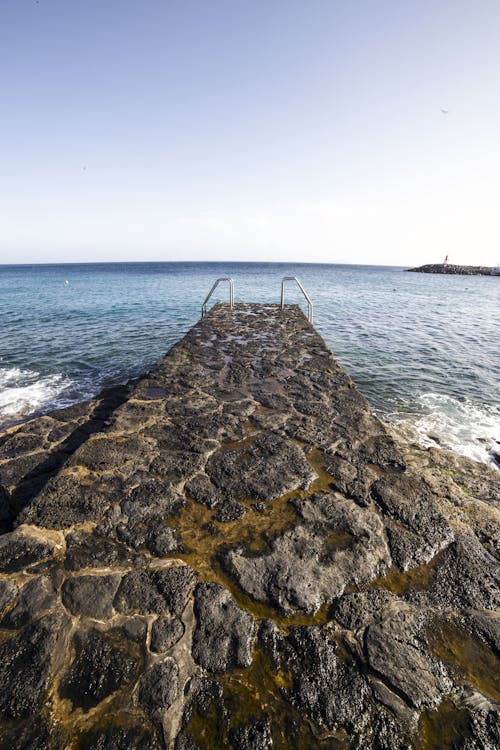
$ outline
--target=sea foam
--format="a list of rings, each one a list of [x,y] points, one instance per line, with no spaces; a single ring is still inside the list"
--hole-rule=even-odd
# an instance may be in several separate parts
[[[59,405],[57,399],[71,384],[70,380],[61,374],[54,374],[43,376],[32,370],[17,368],[0,368],[0,420],[5,419],[20,418],[46,407]]]
[[[388,416],[389,420],[401,425],[407,425],[413,428],[419,443],[426,447],[441,447],[481,462],[495,464],[493,452],[500,453],[500,408],[490,405],[479,405],[467,399],[459,399],[450,395],[429,392],[418,395],[412,408],[412,413],[393,413]]]

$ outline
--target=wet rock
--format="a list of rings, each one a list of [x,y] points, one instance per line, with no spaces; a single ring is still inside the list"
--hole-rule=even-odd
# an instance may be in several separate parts
[[[245,512],[244,506],[237,502],[233,501],[225,502],[220,503],[214,516],[215,520],[224,523],[235,521],[240,519],[244,516]]]
[[[252,660],[252,643],[254,631],[254,622],[252,617],[237,606],[228,591],[214,583],[201,583],[196,586],[194,608],[196,619],[196,625],[193,637],[192,655],[196,662],[211,672],[222,672],[232,667],[242,667],[249,666]]]
[[[61,697],[70,699],[74,708],[78,707],[86,711],[95,706],[108,696],[128,683],[133,677],[137,669],[137,662],[121,648],[117,647],[110,637],[97,631],[77,632],[73,639],[76,656],[71,666],[62,679],[59,688]]]
[[[150,529],[146,538],[146,546],[151,553],[158,557],[163,557],[172,552],[183,550],[183,546],[176,529],[166,526],[154,529]]]
[[[265,719],[257,719],[231,731],[230,738],[233,746],[235,750],[270,750],[273,746],[273,744],[269,722]]]
[[[357,630],[368,625],[383,612],[394,599],[394,595],[388,591],[377,589],[371,589],[371,590],[346,594],[334,602],[332,608],[332,612],[338,622],[346,628],[353,630]]]
[[[63,584],[61,592],[62,601],[65,606],[73,615],[89,617],[96,619],[107,619],[113,615],[113,599],[121,579],[121,575],[85,575],[66,579]]]
[[[79,523],[100,520],[109,506],[109,498],[95,487],[84,485],[77,475],[57,475],[49,480],[45,486],[29,505],[18,515],[18,523],[27,523],[50,529],[63,529]]]
[[[10,500],[10,495],[5,487],[0,484],[0,532],[7,530],[13,515]]]
[[[468,628],[473,633],[478,633],[496,654],[500,658],[500,619],[497,614],[484,611],[480,612],[470,611],[467,616]]]
[[[207,463],[206,472],[222,497],[228,500],[241,500],[251,498],[259,500],[270,500],[293,490],[309,487],[312,481],[316,478],[316,474],[305,458],[304,453],[292,442],[272,433],[260,433],[251,444],[244,441],[240,445],[228,450],[222,450],[213,455]]]
[[[143,674],[139,684],[139,702],[148,712],[152,714],[157,711],[162,711],[169,708],[177,697],[179,686],[179,672],[177,664],[173,658],[168,658],[163,661],[155,664]]]
[[[302,610],[309,612],[316,612],[323,603],[341,595],[347,585],[366,581],[376,577],[390,564],[390,555],[384,538],[382,521],[373,509],[361,509],[351,501],[331,495],[322,495],[303,501],[295,503],[304,521],[285,531],[272,542],[270,553],[259,555],[247,555],[243,549],[230,550],[226,555],[226,563],[242,588],[256,600],[270,604],[287,613]]]
[[[162,750],[163,746],[155,732],[141,725],[139,726],[128,728],[117,726],[111,727],[93,732],[88,732],[83,736],[81,747],[87,750]]]
[[[368,718],[367,713],[368,689],[354,662],[341,662],[338,658],[335,646],[319,628],[294,628],[287,641],[294,654],[288,665],[292,673],[293,685],[289,694],[290,699],[297,708],[317,724],[332,728],[344,727],[350,732],[359,731],[366,725]]]
[[[16,597],[18,592],[18,588],[17,584],[13,581],[8,579],[0,579],[0,614],[4,611],[6,607],[12,603]]]
[[[159,653],[166,651],[174,645],[183,637],[185,629],[184,625],[179,618],[172,618],[160,617],[153,623],[151,631],[151,651]]]
[[[258,632],[258,641],[259,645],[271,661],[272,667],[276,672],[287,670],[287,663],[295,658],[294,651],[273,620],[267,619],[261,622]]]
[[[28,582],[22,589],[19,595],[18,600],[15,606],[6,616],[2,621],[1,626],[7,628],[19,628],[31,621],[34,617],[38,616],[55,605],[57,598],[57,594],[52,580],[44,575]]]
[[[147,623],[142,617],[132,617],[123,624],[122,629],[125,636],[130,640],[139,643],[146,641],[147,631]]]
[[[216,506],[220,499],[220,491],[215,487],[207,476],[203,474],[198,474],[186,483],[185,488],[186,495],[199,503],[204,505],[210,509],[212,509]]]
[[[66,536],[66,549],[65,566],[67,570],[77,571],[83,568],[103,568],[117,565],[130,566],[134,564],[141,564],[141,560],[120,544],[96,534],[83,532],[72,532]]]
[[[27,531],[19,529],[0,537],[0,571],[6,573],[10,573],[18,571],[33,563],[44,559],[53,555],[56,550],[56,544],[31,535]]]
[[[406,604],[395,602],[384,611],[379,620],[369,626],[366,638],[366,647],[369,663],[372,670],[381,677],[388,687],[411,706],[418,708],[437,704],[450,686],[440,665],[427,654],[421,633],[423,621],[422,615]]]
[[[372,487],[372,494],[376,502],[389,517],[387,529],[393,559],[402,570],[428,562],[437,552],[445,547],[454,537],[448,523],[437,507],[437,500],[425,487],[422,482],[407,476],[393,476],[378,480]]]
[[[144,614],[152,613],[161,614],[167,611],[173,614],[181,615],[193,589],[196,576],[195,572],[188,566],[173,566],[168,568],[156,570],[138,570],[127,573],[122,580],[114,600],[114,606],[118,611],[128,614],[136,612]]]
[[[144,519],[131,517],[127,518],[125,523],[119,522],[112,533],[116,533],[116,537],[120,543],[122,543],[135,550],[139,550],[145,547],[153,554],[158,557],[162,557],[174,551],[182,550],[182,544],[175,529],[164,525],[163,517],[148,517]]]
[[[53,731],[41,717],[37,716],[27,721],[20,723],[16,721],[9,729],[3,728],[0,735],[0,748],[3,750],[10,750],[14,748],[17,750],[66,750],[67,746],[63,738]]]
[[[15,636],[3,641],[0,647],[0,683],[2,687],[0,694],[0,716],[9,719],[18,719],[30,717],[37,713],[45,702],[49,679],[52,658],[57,647],[58,639],[63,636],[66,628],[66,620],[58,614],[50,614],[39,619]]]
[[[441,607],[454,609],[463,608],[485,609],[496,610],[500,605],[500,564],[482,546],[474,537],[463,535],[458,535],[456,541],[445,550],[439,567],[436,572],[428,594],[430,601]]]
[[[213,680],[198,676],[194,676],[185,687],[186,703],[182,718],[181,727],[175,742],[175,750],[196,750],[200,747],[198,741],[205,745],[204,739],[208,734],[208,741],[211,747],[223,748],[227,743],[228,713],[224,703],[222,686]],[[200,723],[202,730],[200,734]]]
[[[379,707],[372,717],[371,721],[364,729],[355,742],[352,750],[366,750],[369,748],[375,750],[413,750],[414,746],[411,737],[412,732],[408,730],[405,724],[401,725],[389,712],[385,712]]]

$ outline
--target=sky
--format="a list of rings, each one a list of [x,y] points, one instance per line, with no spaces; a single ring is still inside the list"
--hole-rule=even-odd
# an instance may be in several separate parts
[[[0,263],[186,260],[332,262],[403,265],[442,261],[447,254],[450,262],[493,265],[500,263],[500,4],[499,0],[236,0],[0,0]]]

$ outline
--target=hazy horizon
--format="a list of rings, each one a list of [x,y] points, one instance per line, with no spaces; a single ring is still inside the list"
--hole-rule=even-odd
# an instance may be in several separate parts
[[[131,0],[69,4],[62,0],[16,1],[0,7],[2,118],[0,146],[0,263],[127,262],[316,262],[409,267],[442,262],[495,266],[500,260],[500,229],[497,217],[500,188],[500,102],[495,93],[500,79],[500,3],[490,0],[420,3],[315,0],[306,6],[297,0],[234,4],[227,0],[137,4]]]

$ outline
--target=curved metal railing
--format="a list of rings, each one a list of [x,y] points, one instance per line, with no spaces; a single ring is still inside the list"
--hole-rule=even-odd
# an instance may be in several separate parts
[[[297,277],[287,276],[283,278],[281,284],[281,308],[284,308],[285,302],[284,303],[285,295],[285,281],[295,281],[299,288],[303,294],[307,302],[308,306],[308,319],[310,323],[313,323],[313,304],[301,283]]]
[[[202,305],[202,316],[203,318],[207,311],[206,308],[207,304],[211,296],[220,282],[225,281],[229,281],[230,305],[231,310],[234,305],[234,282],[232,278],[228,277],[219,277],[214,283]]]

